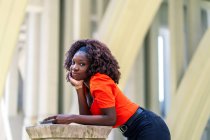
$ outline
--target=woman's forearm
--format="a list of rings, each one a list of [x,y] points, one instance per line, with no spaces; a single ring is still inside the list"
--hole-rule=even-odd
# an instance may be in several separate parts
[[[91,115],[88,105],[86,99],[83,89],[81,88],[82,89],[77,89],[78,101],[79,107],[79,111],[80,115]]]
[[[109,117],[110,116],[104,115],[74,115],[73,120],[71,120],[75,123],[89,125],[97,125],[110,126],[114,126],[116,122],[116,120]]]

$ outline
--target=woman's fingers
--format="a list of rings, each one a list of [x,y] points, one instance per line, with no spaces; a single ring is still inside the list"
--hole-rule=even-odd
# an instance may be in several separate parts
[[[56,119],[57,115],[53,116],[52,116],[45,118],[42,122],[41,120],[40,124],[46,124],[55,123],[56,121]]]
[[[74,79],[71,77],[69,78],[71,83],[75,85],[78,85],[78,81]]]
[[[57,116],[51,116],[46,118],[42,121],[54,120],[55,120]]]
[[[71,122],[70,121],[71,115],[69,115],[59,114],[58,116],[57,114],[56,122],[54,123],[59,124],[70,124]]]

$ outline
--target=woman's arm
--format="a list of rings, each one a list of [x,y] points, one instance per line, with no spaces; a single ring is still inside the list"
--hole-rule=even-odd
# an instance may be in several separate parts
[[[80,115],[91,115],[91,113],[88,106],[85,95],[84,90],[81,88],[77,89],[76,89],[78,97],[79,111]]]
[[[68,75],[68,80],[72,85],[73,86],[75,87],[78,97],[79,111],[80,115],[91,115],[86,99],[85,94],[83,88],[83,80],[78,81],[72,78],[70,72]]]
[[[110,107],[112,108],[107,108],[101,109],[103,115],[65,115],[61,114],[49,117],[44,120],[45,121],[53,119],[53,123],[58,124],[66,124],[75,123],[89,125],[97,125],[110,126],[114,126],[116,122],[116,112],[115,107]]]
[[[73,118],[73,122],[81,124],[97,125],[112,126],[114,126],[116,122],[116,114],[115,107],[113,107],[109,108],[101,109],[101,110],[103,113],[103,115],[80,115],[74,117],[76,118]]]

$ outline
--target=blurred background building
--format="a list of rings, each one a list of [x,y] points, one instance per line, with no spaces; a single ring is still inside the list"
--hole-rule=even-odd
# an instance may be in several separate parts
[[[210,0],[0,0],[0,98],[1,102],[0,107],[0,140],[27,140],[28,137],[25,131],[26,126],[34,125],[39,121],[47,116],[59,113],[78,113],[77,98],[74,89],[66,82],[65,77],[66,72],[63,66],[66,51],[75,40],[79,39],[94,38],[98,39],[107,44],[119,62],[121,69],[122,76],[119,86],[129,98],[140,105],[157,113],[165,119],[170,128],[173,140],[210,140],[210,53]],[[125,139],[116,128],[109,136],[109,140],[121,140]]]

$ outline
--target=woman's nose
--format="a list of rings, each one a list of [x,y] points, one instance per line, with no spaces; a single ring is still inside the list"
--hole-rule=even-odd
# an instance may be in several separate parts
[[[80,69],[78,67],[75,63],[72,68],[74,69],[72,70],[76,70],[75,71]]]

